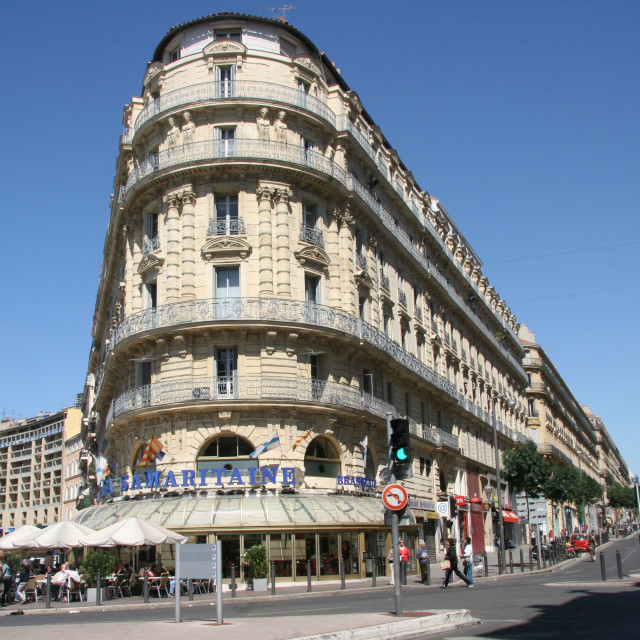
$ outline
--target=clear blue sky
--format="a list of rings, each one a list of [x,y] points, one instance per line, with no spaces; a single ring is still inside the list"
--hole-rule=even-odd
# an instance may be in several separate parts
[[[287,18],[332,59],[422,187],[441,200],[484,263],[484,274],[520,320],[530,326],[579,401],[601,416],[632,470],[640,473],[638,317],[640,313],[639,117],[640,4],[637,0],[425,1],[295,0]],[[3,306],[0,316],[0,414],[24,418],[72,404],[83,386],[90,343],[91,322],[101,263],[123,105],[139,94],[146,63],[162,36],[174,25],[223,10],[270,16],[266,0],[173,2],[141,0],[32,2],[4,4],[1,29],[5,58],[1,104],[3,133],[1,159],[3,246],[1,253]]]

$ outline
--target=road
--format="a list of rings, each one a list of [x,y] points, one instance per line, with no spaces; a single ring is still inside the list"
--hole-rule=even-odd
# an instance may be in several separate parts
[[[608,581],[602,582],[599,562],[592,562],[586,557],[555,569],[553,573],[518,574],[478,580],[476,589],[466,589],[458,580],[446,591],[413,583],[403,590],[403,608],[405,612],[466,608],[483,623],[453,632],[427,636],[431,638],[497,638],[515,640],[530,638],[578,638],[582,640],[601,639],[615,635],[616,640],[640,639],[640,625],[637,616],[640,611],[640,588],[635,586],[633,580],[618,581],[615,552],[619,548],[625,575],[640,572],[640,546],[636,537],[616,542],[605,550]],[[312,634],[305,622],[324,616],[389,612],[394,610],[395,602],[393,588],[382,587],[351,592],[316,594],[297,599],[279,598],[239,602],[224,598],[224,621],[252,620],[282,627],[300,628]],[[86,627],[94,639],[121,635],[123,623],[131,630],[139,625],[172,622],[174,614],[173,608],[137,608],[132,610],[110,611],[81,611],[77,613],[4,616],[0,619],[0,636],[23,638],[34,632],[40,637],[76,636],[67,630],[70,625]],[[204,624],[215,621],[216,612],[211,603],[200,604],[184,602],[182,620]],[[101,625],[100,634],[89,631],[96,623]],[[176,637],[176,625],[167,632]]]

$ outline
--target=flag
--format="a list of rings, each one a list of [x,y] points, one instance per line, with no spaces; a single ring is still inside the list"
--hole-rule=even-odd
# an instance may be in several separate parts
[[[106,471],[108,468],[108,461],[104,456],[100,455],[96,464],[96,482],[98,486],[102,486],[102,481]]]
[[[312,429],[307,430],[301,437],[296,440],[292,447],[292,451],[296,451],[295,450],[313,431],[313,427]]]
[[[265,452],[280,446],[279,436],[276,433],[272,438],[256,448],[250,455],[251,458],[256,458],[261,454]]]
[[[148,443],[143,455],[140,466],[143,468],[149,465],[156,460],[162,460],[165,456],[162,443],[153,435]]]
[[[367,433],[364,438],[360,444],[364,451],[363,460],[363,469],[367,470],[366,469],[367,456],[368,446],[368,436],[369,434]]]

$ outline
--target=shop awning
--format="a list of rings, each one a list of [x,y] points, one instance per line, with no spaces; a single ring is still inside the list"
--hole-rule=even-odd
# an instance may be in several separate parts
[[[503,509],[503,521],[505,522],[514,523],[518,523],[519,521],[519,517],[512,511],[507,509]]]

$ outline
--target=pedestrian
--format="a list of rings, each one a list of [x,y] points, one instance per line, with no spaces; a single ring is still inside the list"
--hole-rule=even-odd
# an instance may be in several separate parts
[[[472,545],[470,537],[466,537],[465,540],[466,543],[463,550],[463,567],[464,573],[471,584],[468,586],[472,586],[476,583],[473,577],[473,552]]]
[[[21,569],[19,575],[19,582],[18,586],[16,590],[16,598],[20,600],[22,604],[26,603],[26,596],[24,593],[28,584],[31,573],[31,567],[29,562],[27,559],[23,559]]]
[[[401,575],[401,584],[407,586],[407,577],[410,554],[409,548],[404,545],[404,542],[401,538],[399,541],[399,551],[398,555],[401,563],[400,565]]]
[[[10,594],[14,578],[13,570],[11,566],[5,558],[2,564],[1,579],[0,586],[2,589],[0,596],[0,605],[4,608],[7,604],[11,604]]]
[[[420,542],[419,547],[416,554],[419,564],[420,572],[420,582],[423,584],[427,584],[428,566],[429,558],[428,551],[426,547],[426,543],[424,540]]]
[[[445,562],[448,561],[449,565],[447,569],[445,569],[445,575],[443,584],[439,589],[445,589],[447,588],[453,574],[454,573],[462,580],[464,581],[468,588],[473,588],[473,586],[462,572],[461,573],[458,567],[458,558],[456,550],[456,540],[453,538],[448,538],[447,548],[445,555]]]
[[[390,574],[390,586],[394,586],[395,584],[394,558],[395,556],[393,547],[389,550],[388,557],[389,566]]]

